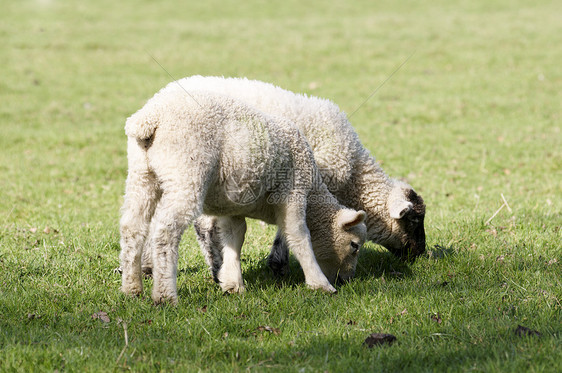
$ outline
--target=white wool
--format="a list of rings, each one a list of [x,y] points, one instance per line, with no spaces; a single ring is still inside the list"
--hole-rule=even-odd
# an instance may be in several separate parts
[[[408,204],[408,193],[413,189],[408,184],[388,177],[375,159],[362,144],[346,116],[337,105],[329,100],[291,92],[268,83],[242,78],[232,78],[193,76],[169,83],[168,88],[175,90],[192,89],[202,89],[228,95],[240,100],[266,113],[288,119],[304,134],[313,151],[315,159],[324,181],[330,190],[343,205],[366,212],[367,239],[386,247],[398,256],[404,254],[404,247],[413,243],[419,255],[425,248],[425,235],[418,232],[423,230],[423,217],[425,207],[420,197],[418,201],[417,211],[421,211],[421,229],[419,223],[415,226],[396,219],[397,215],[391,214],[391,205],[398,199]]]
[[[355,270],[356,256],[349,260],[350,243],[363,244],[365,235],[364,213],[347,210],[331,195],[319,176],[311,150],[303,136],[287,119],[268,116],[238,100],[222,95],[184,87],[173,83],[159,92],[126,121],[125,131],[128,136],[128,152],[129,170],[121,221],[121,240],[122,290],[130,295],[142,292],[141,261],[143,248],[150,253],[154,283],[152,296],[155,301],[177,302],[176,275],[179,242],[185,228],[202,214],[214,216],[222,232],[220,237],[223,248],[223,266],[217,275],[224,291],[243,291],[240,263],[240,252],[246,228],[244,217],[251,217],[278,225],[284,239],[302,265],[307,286],[331,292],[335,291],[314,256],[320,257],[330,263],[339,260],[349,270]],[[292,176],[286,178],[288,170]]]

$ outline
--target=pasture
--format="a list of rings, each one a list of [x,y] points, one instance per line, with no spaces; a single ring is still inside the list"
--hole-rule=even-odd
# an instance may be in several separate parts
[[[312,2],[218,1],[194,2],[22,0],[2,3],[0,39],[0,371],[203,371],[390,372],[399,371],[558,372],[562,370],[562,69],[562,3],[555,1],[390,1]],[[225,297],[207,269],[191,228],[185,234],[180,247],[177,307],[154,306],[150,298],[151,279],[146,279],[144,297],[130,299],[120,293],[118,218],[127,170],[124,121],[169,81],[193,74],[239,76],[266,81],[290,90],[330,98],[348,114],[364,145],[375,155],[388,175],[406,179],[426,201],[427,254],[410,264],[401,263],[381,247],[368,242],[360,254],[357,277],[332,296],[306,289],[298,262],[291,258],[291,275],[279,280],[272,275],[265,262],[276,228],[250,221],[241,258],[247,292]],[[363,343],[370,333],[390,333],[398,338],[392,345],[366,347]],[[515,333],[520,324],[531,331]]]

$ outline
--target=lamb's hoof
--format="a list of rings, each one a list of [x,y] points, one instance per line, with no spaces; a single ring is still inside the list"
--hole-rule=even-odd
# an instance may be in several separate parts
[[[279,258],[270,254],[267,260],[267,265],[272,271],[275,277],[283,277],[287,275],[290,271],[289,262],[288,257],[284,258]]]
[[[169,304],[173,306],[177,305],[178,299],[177,292],[174,285],[174,287],[159,286],[155,283],[154,287],[153,287],[151,296],[153,301],[156,305],[165,303]]]
[[[278,278],[284,277],[289,274],[290,270],[288,263],[269,262],[268,265],[272,271],[274,276]]]
[[[335,294],[338,292],[337,291],[331,284],[323,285],[319,285],[321,284],[315,285],[309,284],[307,285],[310,289],[315,290],[319,290],[329,294]]]
[[[286,265],[282,265],[275,267],[276,266],[272,266],[268,267],[273,271],[273,276],[280,278],[283,277],[287,276],[291,270],[291,269],[288,264]]]
[[[132,297],[140,297],[140,296],[142,293],[142,287],[141,289],[135,288],[137,289],[125,289],[121,288],[121,292],[126,295]]]
[[[167,303],[173,306],[176,306],[178,302],[177,296],[166,296],[154,295],[153,293],[152,298],[155,305],[159,305]]]
[[[221,288],[224,293],[231,294],[238,293],[242,293],[246,290],[243,284],[235,283],[225,284],[221,283]]]
[[[137,284],[129,284],[125,285],[122,285],[121,290],[124,294],[132,296],[139,296],[142,292],[142,283],[140,286]]]

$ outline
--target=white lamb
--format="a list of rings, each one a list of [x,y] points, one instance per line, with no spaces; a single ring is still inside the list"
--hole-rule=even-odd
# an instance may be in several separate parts
[[[230,78],[193,76],[179,80],[175,83],[175,89],[203,89],[227,95],[243,101],[266,113],[287,118],[299,128],[306,138],[312,149],[320,172],[329,189],[342,205],[367,212],[367,239],[385,247],[395,255],[404,259],[412,259],[425,252],[425,234],[424,227],[425,205],[423,199],[408,184],[388,177],[374,158],[362,144],[347,118],[337,105],[328,100],[294,93],[280,88],[268,83],[240,78]],[[288,253],[281,236],[277,236],[269,260],[270,266],[277,272],[282,272],[288,261]],[[206,230],[201,228],[198,232],[203,251],[211,252],[220,250],[209,245],[205,238]]]
[[[128,137],[128,175],[120,228],[121,242],[122,292],[136,295],[142,291],[141,260],[143,248],[152,254],[153,289],[152,297],[155,302],[177,302],[176,275],[179,242],[186,227],[203,213],[213,217],[212,222],[221,233],[219,237],[223,262],[217,276],[223,290],[237,292],[244,289],[240,265],[240,252],[246,230],[245,217],[257,218],[278,225],[279,232],[302,266],[306,283],[310,288],[336,292],[321,268],[326,264],[328,277],[335,278],[336,273],[328,272],[335,267],[348,276],[353,276],[359,248],[365,241],[366,228],[364,223],[365,213],[343,208],[329,192],[318,173],[311,150],[300,132],[285,119],[270,117],[232,98],[212,93],[178,89],[173,85],[163,89],[127,120],[125,130]]]

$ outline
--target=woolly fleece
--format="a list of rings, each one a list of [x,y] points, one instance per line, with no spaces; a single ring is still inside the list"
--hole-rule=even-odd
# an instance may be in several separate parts
[[[228,95],[241,100],[266,113],[286,118],[296,125],[306,138],[312,149],[320,172],[329,189],[343,205],[366,212],[367,239],[385,247],[394,254],[403,258],[413,258],[425,252],[425,232],[424,227],[425,205],[423,200],[410,185],[387,176],[375,159],[362,144],[346,116],[336,104],[326,99],[294,93],[264,82],[239,78],[230,78],[193,76],[181,79],[168,86],[173,89],[202,89]]]
[[[240,263],[240,252],[246,228],[244,217],[256,218],[277,225],[282,236],[301,264],[308,287],[332,292],[336,291],[323,273],[315,257],[347,260],[351,258],[351,271],[355,270],[357,257],[350,246],[363,244],[365,237],[364,213],[346,209],[331,195],[318,174],[312,153],[302,134],[286,119],[269,117],[237,100],[221,95],[189,89],[172,84],[159,92],[126,121],[125,131],[128,137],[128,155],[129,169],[121,221],[121,239],[122,291],[128,294],[138,294],[142,291],[141,258],[144,245],[151,254],[154,285],[152,297],[155,302],[177,302],[176,276],[179,242],[185,228],[203,213],[216,217],[216,223],[224,233],[221,237],[223,262],[217,276],[224,291],[243,291]],[[290,180],[286,178],[287,170],[292,170]]]

